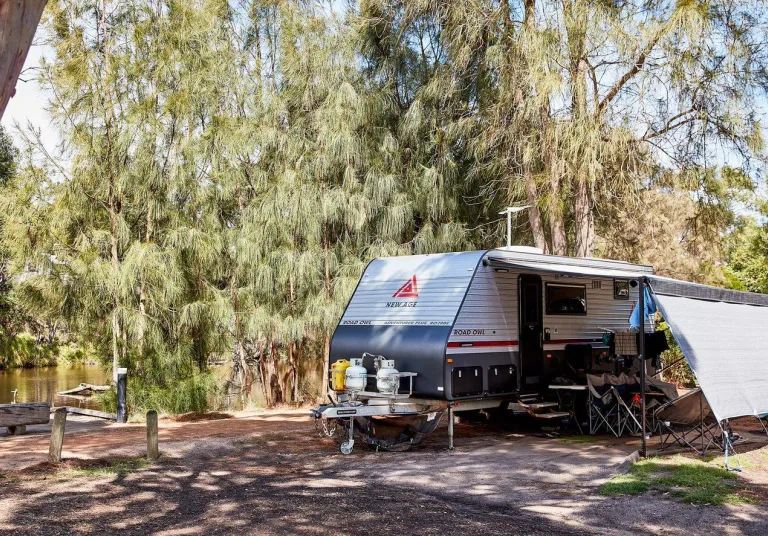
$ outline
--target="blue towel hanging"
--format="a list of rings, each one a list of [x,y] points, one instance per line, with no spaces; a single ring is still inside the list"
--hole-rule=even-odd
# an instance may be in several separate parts
[[[657,309],[655,302],[647,285],[644,289],[644,306],[646,319],[650,316],[656,313]],[[639,301],[635,305],[634,309],[630,318],[630,326],[639,330],[641,321],[639,307]]]

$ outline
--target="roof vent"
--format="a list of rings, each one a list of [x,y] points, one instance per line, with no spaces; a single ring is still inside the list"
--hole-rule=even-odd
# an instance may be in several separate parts
[[[504,251],[513,252],[527,253],[536,254],[544,254],[544,251],[540,248],[529,246],[522,246],[519,245],[515,246],[508,246],[497,248]]]

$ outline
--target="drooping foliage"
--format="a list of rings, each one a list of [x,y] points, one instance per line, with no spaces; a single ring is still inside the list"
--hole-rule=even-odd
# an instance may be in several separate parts
[[[696,280],[722,280],[726,252],[754,250],[730,245],[725,235],[742,224],[735,211],[755,195],[763,152],[757,105],[765,85],[765,22],[760,2],[658,2],[378,0],[342,3],[307,0],[52,0],[45,16],[45,35],[53,54],[41,64],[40,81],[51,97],[47,108],[62,142],[55,152],[43,146],[38,133],[26,129],[16,172],[3,190],[3,241],[15,279],[14,304],[37,318],[53,319],[95,345],[109,367],[128,366],[133,379],[132,405],[179,411],[202,408],[211,401],[210,362],[230,362],[234,372],[223,390],[245,402],[257,396],[269,404],[299,401],[317,395],[319,362],[328,360],[330,337],[366,261],[378,256],[493,247],[502,243],[499,210],[510,204],[529,203],[528,218],[518,220],[517,238],[555,254],[603,255],[659,265],[663,273]]]
[[[362,51],[376,80],[390,90],[396,106],[407,109],[402,125],[405,132],[422,132],[421,145],[438,164],[450,157],[452,166],[430,168],[443,178],[450,169],[485,187],[475,192],[495,207],[520,200],[530,204],[529,227],[535,245],[556,254],[593,255],[596,235],[612,223],[603,217],[603,208],[621,204],[638,215],[644,209],[637,196],[638,187],[647,187],[670,176],[701,176],[702,184],[679,183],[669,186],[698,194],[706,187],[706,165],[724,151],[738,153],[743,166],[762,159],[763,141],[755,105],[765,90],[765,17],[761,2],[635,2],[605,3],[577,0],[556,3],[545,0],[452,2],[447,0],[404,2],[365,0],[360,3]]]

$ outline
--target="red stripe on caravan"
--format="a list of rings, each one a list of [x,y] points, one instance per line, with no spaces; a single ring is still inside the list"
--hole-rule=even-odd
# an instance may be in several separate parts
[[[447,348],[476,347],[488,347],[511,346],[519,346],[519,341],[465,341],[461,342],[447,342]],[[573,344],[584,343],[601,342],[601,339],[564,339],[560,340],[552,340],[544,343],[544,345]]]

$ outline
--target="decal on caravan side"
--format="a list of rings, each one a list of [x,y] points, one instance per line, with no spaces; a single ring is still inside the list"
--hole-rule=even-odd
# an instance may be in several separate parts
[[[443,375],[434,372],[444,370],[446,345],[454,322],[478,266],[486,251],[466,252],[376,259],[368,265],[334,334],[331,344],[331,361],[360,357],[362,352],[385,355],[387,359],[393,359],[403,370],[418,373],[414,380],[414,392],[422,396],[445,398],[447,380]],[[370,370],[374,370],[372,361],[363,363]]]

